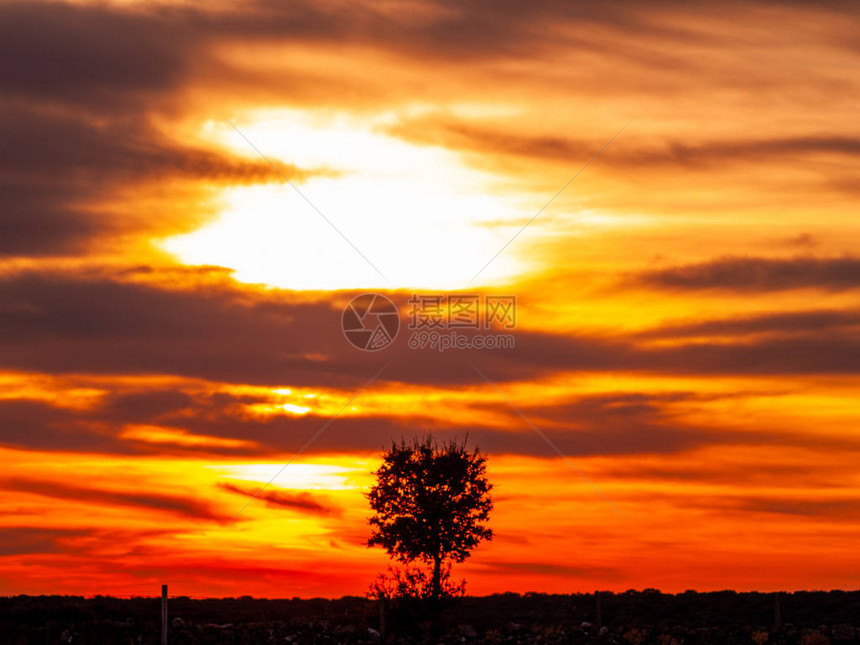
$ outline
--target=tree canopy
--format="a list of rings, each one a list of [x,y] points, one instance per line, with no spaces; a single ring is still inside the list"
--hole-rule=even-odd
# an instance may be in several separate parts
[[[418,560],[433,565],[431,597],[438,600],[441,593],[440,581],[443,562],[462,562],[481,541],[492,539],[492,530],[486,526],[493,504],[490,494],[492,487],[486,476],[486,458],[476,447],[472,452],[467,449],[466,442],[450,441],[440,446],[430,437],[394,442],[384,454],[382,464],[375,473],[377,481],[368,494],[370,505],[375,514],[370,520],[373,531],[368,546],[382,546],[393,557],[407,565]]]

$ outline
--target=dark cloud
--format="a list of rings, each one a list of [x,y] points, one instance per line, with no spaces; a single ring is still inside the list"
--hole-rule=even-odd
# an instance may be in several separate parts
[[[342,516],[343,509],[334,504],[329,500],[321,496],[305,492],[294,493],[287,491],[268,488],[260,492],[260,487],[246,486],[231,482],[219,482],[218,486],[224,489],[244,496],[264,501],[270,507],[282,508],[307,514],[325,516]]]
[[[781,440],[773,433],[751,433],[735,438],[716,428],[693,428],[656,418],[656,414],[633,414],[619,415],[609,412],[590,418],[575,406],[561,406],[551,412],[556,418],[549,422],[540,414],[549,415],[549,410],[536,411],[524,406],[525,413],[564,454],[577,456],[675,453],[706,445],[721,444],[727,441],[756,444]],[[431,431],[439,441],[467,435],[487,453],[552,457],[557,453],[500,399],[497,405],[486,406],[493,412],[510,416],[511,426],[503,428],[488,426],[477,420],[482,416],[469,409],[462,417],[435,419],[430,416],[405,418],[376,416],[337,418],[314,442],[310,450],[317,453],[357,452],[367,454],[378,452],[394,439]],[[327,423],[328,418],[311,414],[300,417],[277,416],[262,420],[212,419],[190,418],[183,424],[194,433],[227,438],[239,438],[260,442],[259,454],[268,454],[274,451],[288,454],[296,452]],[[223,453],[236,451],[220,449]]]
[[[18,105],[2,107],[0,127],[0,170],[7,176],[29,179],[34,183],[55,184],[72,188],[91,180],[90,189],[107,181],[190,178],[213,180],[230,180],[235,183],[261,182],[277,179],[270,166],[261,160],[232,159],[221,153],[186,147],[169,142],[145,121],[137,122],[117,120],[96,124],[82,117],[29,109]],[[295,167],[283,166],[284,174],[300,180],[307,176]]]
[[[621,160],[632,165],[672,165],[692,167],[701,166],[709,166],[731,162],[759,162],[767,158],[778,158],[784,166],[789,157],[807,157],[811,155],[830,154],[854,157],[860,155],[860,138],[840,135],[830,136],[809,136],[773,139],[756,139],[737,141],[704,142],[694,145],[678,142],[668,142],[659,148],[637,151],[628,147],[621,155],[616,156],[615,161]]]
[[[113,435],[101,431],[89,424],[75,411],[52,406],[44,402],[21,399],[0,401],[0,444],[8,447],[53,450],[65,450],[87,452],[127,452],[128,448]]]
[[[184,18],[197,29],[224,37],[252,37],[282,40],[290,39],[320,44],[336,42],[358,45],[374,44],[399,54],[457,61],[506,60],[514,54],[536,58],[558,44],[590,51],[610,50],[612,44],[601,44],[601,39],[592,37],[590,31],[612,31],[623,42],[624,35],[646,44],[637,50],[639,58],[664,60],[659,57],[660,45],[669,40],[705,46],[737,41],[732,34],[715,34],[705,29],[692,30],[683,26],[680,16],[720,25],[736,8],[732,5],[705,10],[677,0],[663,0],[648,5],[647,10],[634,0],[624,0],[608,4],[573,3],[556,0],[525,5],[515,0],[468,0],[453,7],[446,2],[408,3],[382,6],[372,2],[357,2],[347,7],[308,2],[278,3],[271,0],[258,0],[242,6],[242,11],[186,12]],[[852,12],[850,2],[833,2],[827,8],[835,13]],[[792,15],[780,2],[771,2],[772,7],[783,8],[783,15]],[[847,37],[844,46],[849,48],[853,45]]]
[[[142,11],[112,9],[104,5],[84,5],[55,2],[13,2],[0,4],[0,81],[7,96],[21,96],[68,104],[85,104],[103,109],[116,107],[129,108],[132,102],[150,98],[152,93],[176,88],[187,76],[195,43],[188,40],[192,34],[175,27],[155,14]]]
[[[619,579],[624,577],[620,570],[607,567],[597,567],[585,565],[575,566],[550,562],[530,561],[504,561],[491,563],[481,566],[481,572],[486,573],[504,575],[510,575],[511,573],[528,574],[543,576],[559,576],[577,578]]]
[[[173,395],[163,388],[153,391],[151,399],[142,394],[107,394],[99,405],[85,410],[55,408],[42,403],[15,401],[0,405],[0,443],[17,448],[121,454],[222,455],[296,454],[325,425],[327,430],[316,438],[309,450],[314,453],[376,453],[395,439],[430,431],[440,440],[468,436],[487,453],[555,457],[555,447],[570,456],[657,454],[676,454],[714,445],[791,446],[816,451],[857,451],[860,447],[855,438],[785,433],[782,428],[761,427],[753,431],[728,431],[718,424],[694,424],[686,421],[684,413],[713,400],[755,396],[756,392],[739,392],[722,395],[704,395],[691,392],[651,393],[622,393],[580,396],[554,405],[537,405],[522,399],[514,402],[544,436],[540,436],[500,397],[497,402],[474,404],[464,409],[428,408],[424,414],[404,416],[389,415],[341,416],[331,423],[328,416],[311,413],[304,415],[249,415],[241,404],[272,403],[271,397],[216,393],[186,392],[180,383]],[[122,437],[125,427],[142,423],[185,431],[189,437],[199,436],[247,442],[237,447],[213,441],[187,445],[145,441]],[[269,502],[286,506],[317,508],[317,500],[276,495]],[[253,495],[251,489],[233,491]],[[653,476],[671,478],[671,472]],[[131,401],[127,407],[116,402]]]
[[[860,500],[855,496],[840,496],[829,494],[811,498],[806,495],[778,494],[770,495],[758,494],[754,491],[747,495],[716,495],[700,498],[691,498],[687,496],[675,498],[674,502],[680,506],[719,513],[735,513],[746,515],[752,513],[803,517],[813,524],[817,522],[828,523],[855,523],[860,517]],[[668,500],[672,497],[660,495]]]
[[[706,262],[667,268],[642,273],[631,279],[634,283],[652,287],[677,290],[705,290],[709,289],[745,292],[762,292],[809,288],[836,291],[854,289],[860,286],[860,258],[847,256],[833,258],[805,257],[783,258],[741,257],[726,257]]]
[[[208,503],[192,497],[158,493],[136,492],[121,492],[83,486],[77,486],[56,481],[21,478],[0,478],[0,489],[8,491],[39,495],[56,499],[91,502],[109,506],[140,508],[157,511],[161,511],[191,519],[221,522],[226,522],[230,517],[212,509]]]
[[[50,553],[58,553],[70,550],[70,546],[66,543],[71,539],[88,534],[87,530],[17,526],[5,526],[0,533],[0,557]]]
[[[634,124],[600,154],[599,162],[590,171],[635,189],[603,192],[598,199],[602,206],[625,212],[653,211],[661,216],[697,212],[761,209],[762,202],[792,208],[813,198],[811,209],[838,200],[850,199],[858,194],[857,168],[860,157],[860,137],[846,132],[838,123],[821,125],[815,132],[791,136],[738,133],[715,140],[688,133],[683,140],[672,133],[643,136]],[[408,119],[390,126],[387,132],[408,141],[462,151],[467,162],[483,170],[514,177],[524,188],[552,195],[567,179],[603,147],[627,119],[621,116],[614,129],[571,135],[549,123],[542,131],[539,124],[529,124],[514,132],[509,122],[451,115],[442,110],[435,114]],[[704,99],[718,85],[712,68],[701,75],[670,62],[657,63],[659,74],[646,69],[638,76],[648,81],[631,80],[624,84],[627,95],[640,92],[646,102],[660,88],[636,88],[638,82],[654,83],[656,78],[666,79],[668,69],[684,81],[684,91],[694,92]],[[738,172],[745,178],[737,191],[726,191],[727,182],[737,183]],[[704,184],[711,185],[722,195],[716,203],[710,191],[701,192]],[[700,78],[709,78],[708,85],[695,89],[690,88]],[[587,81],[587,77],[573,82],[574,88]],[[667,172],[672,175],[671,188],[666,181]],[[594,91],[602,94],[606,87],[597,87]],[[553,175],[557,178],[547,183],[545,177]]]
[[[26,255],[64,254],[83,251],[96,239],[153,226],[127,210],[97,213],[95,208],[127,183],[185,171],[194,166],[196,152],[169,145],[149,126],[151,102],[179,85],[187,66],[183,56],[187,46],[166,24],[142,13],[114,11],[108,8],[60,3],[13,3],[0,4],[0,83],[4,88],[0,118],[0,255]],[[207,164],[212,169],[214,154],[202,154],[199,174],[205,174]],[[221,166],[230,166],[229,160],[221,160]]]
[[[84,250],[91,241],[131,233],[163,233],[188,231],[212,214],[208,208],[192,204],[185,206],[181,216],[169,211],[156,218],[131,206],[105,205],[122,200],[120,193],[134,187],[142,196],[159,194],[151,185],[162,180],[169,191],[171,183],[180,180],[186,181],[203,205],[212,194],[214,183],[226,181],[236,184],[282,181],[263,160],[237,160],[224,153],[192,148],[168,140],[150,125],[144,114],[137,118],[103,119],[97,124],[86,118],[35,109],[23,105],[7,106],[0,103],[0,237],[0,255],[41,255]],[[315,172],[280,163],[280,170],[293,181],[301,181]]]
[[[196,79],[235,72],[211,54],[218,44],[261,41],[344,46],[377,46],[402,55],[455,61],[505,58],[514,54],[535,56],[553,44],[597,48],[593,39],[578,37],[573,29],[562,32],[552,27],[564,22],[588,26],[603,25],[625,31],[664,37],[690,38],[684,31],[660,20],[648,20],[634,2],[599,7],[557,2],[526,7],[518,3],[472,0],[453,8],[442,3],[410,4],[401,10],[393,5],[382,8],[369,2],[335,7],[313,2],[278,3],[260,0],[236,8],[205,10],[194,7],[122,7],[99,4],[86,5],[56,2],[13,2],[0,5],[0,82],[10,96],[105,109],[127,109],[143,103],[147,108]]]
[[[850,328],[860,326],[860,310],[813,310],[809,311],[761,314],[754,316],[685,322],[667,322],[656,327],[637,334],[637,338],[654,339],[719,336],[737,336],[755,334],[787,334],[806,333],[831,329]]]
[[[840,464],[829,457],[824,462],[814,461],[807,456],[802,467],[790,461],[779,463],[760,461],[749,462],[735,459],[723,460],[685,462],[680,459],[662,463],[642,462],[635,460],[620,461],[602,470],[602,476],[616,480],[620,479],[644,482],[664,482],[668,484],[697,484],[706,483],[711,485],[780,488],[795,490],[799,488],[815,489],[821,491],[828,489],[844,489],[846,480],[852,473],[853,455],[860,447],[855,443],[853,449],[846,445],[836,446],[829,442],[825,445],[815,445],[809,440],[809,448],[829,454],[831,450],[838,449],[847,457]],[[789,437],[783,437],[782,445],[792,442]]]
[[[187,232],[213,215],[209,200],[214,194],[213,184],[240,184],[282,181],[263,160],[234,158],[223,151],[200,149],[168,138],[154,123],[178,111],[177,94],[193,76],[192,68],[207,65],[206,30],[192,20],[193,10],[124,9],[102,5],[12,2],[0,4],[0,84],[4,88],[0,115],[0,255],[32,256],[83,253],[99,241],[103,244],[129,234],[163,234]],[[286,163],[278,166],[290,180],[301,181],[313,174],[331,175],[330,171],[301,169]],[[148,201],[146,214],[133,204],[121,204],[131,194]],[[154,201],[165,211],[153,217]]]
[[[668,140],[644,145],[623,138],[600,156],[600,165],[636,171],[639,175],[654,167],[664,172],[666,165],[680,168],[712,170],[716,166],[725,167],[745,162],[758,164],[769,159],[784,168],[793,160],[808,165],[811,157],[824,154],[860,157],[860,138],[838,134],[828,136],[807,136],[767,139],[753,139],[686,142]],[[444,116],[430,116],[412,120],[392,126],[388,132],[408,140],[472,152],[497,160],[500,155],[568,163],[579,161],[585,162],[604,146],[606,138],[574,138],[563,135],[528,135],[452,119]]]
[[[555,457],[555,447],[570,456],[676,454],[710,446],[728,445],[749,446],[791,446],[819,452],[860,450],[860,441],[851,436],[823,436],[819,434],[786,434],[783,428],[763,426],[754,430],[730,431],[720,424],[695,424],[685,420],[683,412],[697,409],[696,404],[711,400],[750,396],[756,393],[739,393],[716,397],[703,397],[694,393],[677,392],[668,394],[626,394],[581,396],[572,401],[552,406],[539,406],[518,400],[513,402],[553,445],[538,434],[500,397],[497,402],[473,406],[461,412],[450,410],[428,410],[424,416],[343,416],[336,419],[314,442],[309,450],[319,453],[358,452],[368,454],[378,452],[394,439],[430,432],[441,441],[466,435],[487,453]],[[210,413],[176,420],[195,433],[226,438],[239,438],[259,442],[261,453],[296,453],[330,418],[311,414],[296,417],[280,415],[259,419],[241,419],[228,415]],[[493,413],[493,422],[484,421],[484,412]],[[500,416],[507,420],[500,427],[497,420]]]
[[[860,518],[860,498],[855,497],[849,498],[830,497],[825,499],[771,498],[752,497],[740,499],[736,502],[743,511],[775,514],[780,515],[794,515],[822,519],[829,522],[842,520],[853,522]]]
[[[0,320],[0,335],[4,334],[9,352],[0,359],[7,366],[36,357],[23,347],[30,343],[53,348],[53,356],[40,352],[32,367],[49,371],[58,371],[136,374],[149,373],[195,376],[237,383],[298,383],[303,372],[326,376],[337,370],[345,371],[343,377],[332,382],[356,382],[356,374],[372,373],[373,363],[367,365],[367,355],[356,351],[350,355],[340,328],[340,317],[329,302],[304,304],[289,297],[250,297],[228,288],[214,287],[185,292],[163,290],[139,284],[124,284],[102,281],[65,282],[57,277],[31,276],[22,280],[0,280],[0,300],[6,309]],[[343,358],[336,368],[310,354]],[[12,350],[13,338],[19,350]]]
[[[689,342],[670,347],[640,346],[633,339],[587,334],[556,334],[517,329],[514,348],[509,350],[419,351],[409,349],[405,333],[386,351],[369,355],[350,346],[341,334],[339,296],[317,301],[274,290],[253,294],[218,285],[186,291],[166,290],[142,284],[128,284],[29,273],[0,278],[0,300],[4,310],[0,320],[0,366],[9,369],[55,373],[130,374],[168,374],[226,382],[279,386],[300,384],[358,390],[384,363],[390,363],[379,381],[443,385],[483,382],[469,363],[474,362],[494,381],[524,380],[563,371],[628,371],[682,374],[764,374],[857,373],[860,368],[860,339],[849,329],[814,330],[788,337],[741,339],[734,342]],[[392,294],[406,309],[406,295]]]
[[[4,88],[0,120],[0,255],[32,256],[88,252],[96,239],[106,244],[124,234],[180,232],[196,226],[211,214],[205,191],[176,214],[169,199],[158,217],[117,206],[102,208],[122,188],[140,189],[146,181],[181,178],[185,181],[254,182],[279,180],[262,162],[240,161],[218,152],[194,149],[167,139],[153,124],[181,113],[188,90],[235,91],[239,102],[248,95],[268,96],[266,103],[292,104],[309,91],[321,103],[330,104],[348,96],[352,103],[375,91],[348,51],[334,78],[325,78],[326,71],[302,68],[270,72],[228,61],[217,53],[234,44],[284,43],[367,50],[370,46],[401,57],[457,64],[469,59],[474,70],[484,63],[545,59],[559,48],[672,70],[686,69],[686,81],[699,77],[697,57],[672,54],[665,42],[725,46],[725,38],[705,29],[691,31],[676,19],[679,13],[722,25],[723,10],[701,11],[671,0],[648,6],[647,12],[634,1],[595,6],[553,1],[534,6],[508,1],[472,0],[453,7],[443,3],[381,7],[370,2],[335,8],[314,2],[278,3],[260,0],[239,9],[155,6],[122,7],[109,5],[48,2],[13,2],[0,4],[0,83]],[[611,150],[600,163],[654,164],[667,163],[694,165],[705,160],[828,152],[857,155],[858,141],[826,133],[772,141],[691,143],[669,142],[661,148],[637,152],[628,146]],[[493,149],[496,153],[563,158],[588,158],[602,142],[520,137],[460,124],[444,124],[438,129],[450,144]],[[297,180],[322,171],[286,166],[283,172]],[[272,79],[274,74],[292,74],[288,92]],[[410,93],[387,90],[396,104]],[[411,127],[408,136],[431,129]],[[218,98],[212,98],[214,112],[220,109]],[[589,35],[598,28],[605,37]]]
[[[193,398],[188,393],[175,389],[149,389],[151,390],[129,392],[111,395],[102,407],[100,413],[106,416],[128,421],[139,422],[154,420],[164,415],[188,409],[193,405]]]
[[[358,2],[347,7],[308,2],[279,3],[268,0],[259,0],[243,6],[242,11],[203,12],[189,11],[173,15],[195,32],[224,39],[252,38],[315,44],[376,45],[401,55],[455,61],[466,59],[477,63],[483,60],[504,59],[512,55],[536,56],[558,44],[598,47],[594,39],[583,37],[572,30],[564,32],[555,28],[561,23],[591,27],[605,26],[625,32],[683,39],[691,37],[686,31],[659,20],[649,20],[634,1],[599,6],[552,1],[528,6],[512,1],[476,0],[460,3],[454,8],[444,2],[380,6],[372,2]],[[665,2],[664,8],[679,7],[681,3]],[[660,11],[660,7],[651,5],[650,12]]]

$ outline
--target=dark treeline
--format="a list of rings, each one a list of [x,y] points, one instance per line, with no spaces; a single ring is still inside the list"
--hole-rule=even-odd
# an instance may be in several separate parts
[[[658,632],[665,629],[741,628],[775,631],[775,594],[722,592],[667,594],[654,590],[620,592],[600,592],[600,613],[598,617],[596,594],[509,593],[458,599],[446,612],[445,621],[460,642],[462,631],[484,643],[482,635],[510,633],[512,629],[533,633],[580,634],[587,631],[596,639],[600,622],[623,643],[626,631],[644,627]],[[261,599],[249,597],[214,599],[171,598],[169,602],[171,642],[247,642],[236,634],[255,629],[262,634],[298,634],[292,642],[303,642],[302,633],[315,632],[308,642],[375,642],[374,631],[379,628],[376,602],[356,596],[337,599]],[[22,596],[0,597],[0,643],[51,643],[62,642],[89,643],[157,643],[160,623],[160,598]],[[779,629],[817,629],[821,626],[860,624],[860,591],[806,591],[779,594]]]

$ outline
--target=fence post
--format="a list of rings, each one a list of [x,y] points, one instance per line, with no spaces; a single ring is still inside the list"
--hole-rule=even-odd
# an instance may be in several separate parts
[[[162,645],[167,645],[168,641],[167,605],[168,599],[167,591],[168,587],[166,584],[163,584],[161,590],[161,641]]]
[[[782,623],[781,616],[780,597],[780,593],[776,592],[774,595],[774,631],[780,630]]]
[[[386,619],[388,599],[386,595],[381,594],[379,600],[379,627],[381,643],[384,645],[387,640],[387,630]]]
[[[602,612],[601,601],[601,594],[599,590],[595,591],[596,607],[596,625],[598,632],[600,631],[603,626]]]

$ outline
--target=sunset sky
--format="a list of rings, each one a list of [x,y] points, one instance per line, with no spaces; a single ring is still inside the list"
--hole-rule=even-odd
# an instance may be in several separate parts
[[[162,583],[184,596],[360,596],[388,560],[381,549],[367,549],[370,475],[390,439],[430,432],[439,439],[465,435],[489,455],[488,474],[495,485],[494,538],[455,570],[471,594],[540,591],[860,588],[860,120],[860,12],[856,3],[520,2],[516,0],[153,2],[0,2],[0,593],[158,594]],[[405,314],[413,292],[517,295],[515,349],[439,351],[410,349]],[[354,295],[385,293],[403,313],[401,334],[386,350],[360,352],[341,333],[341,312]]]

